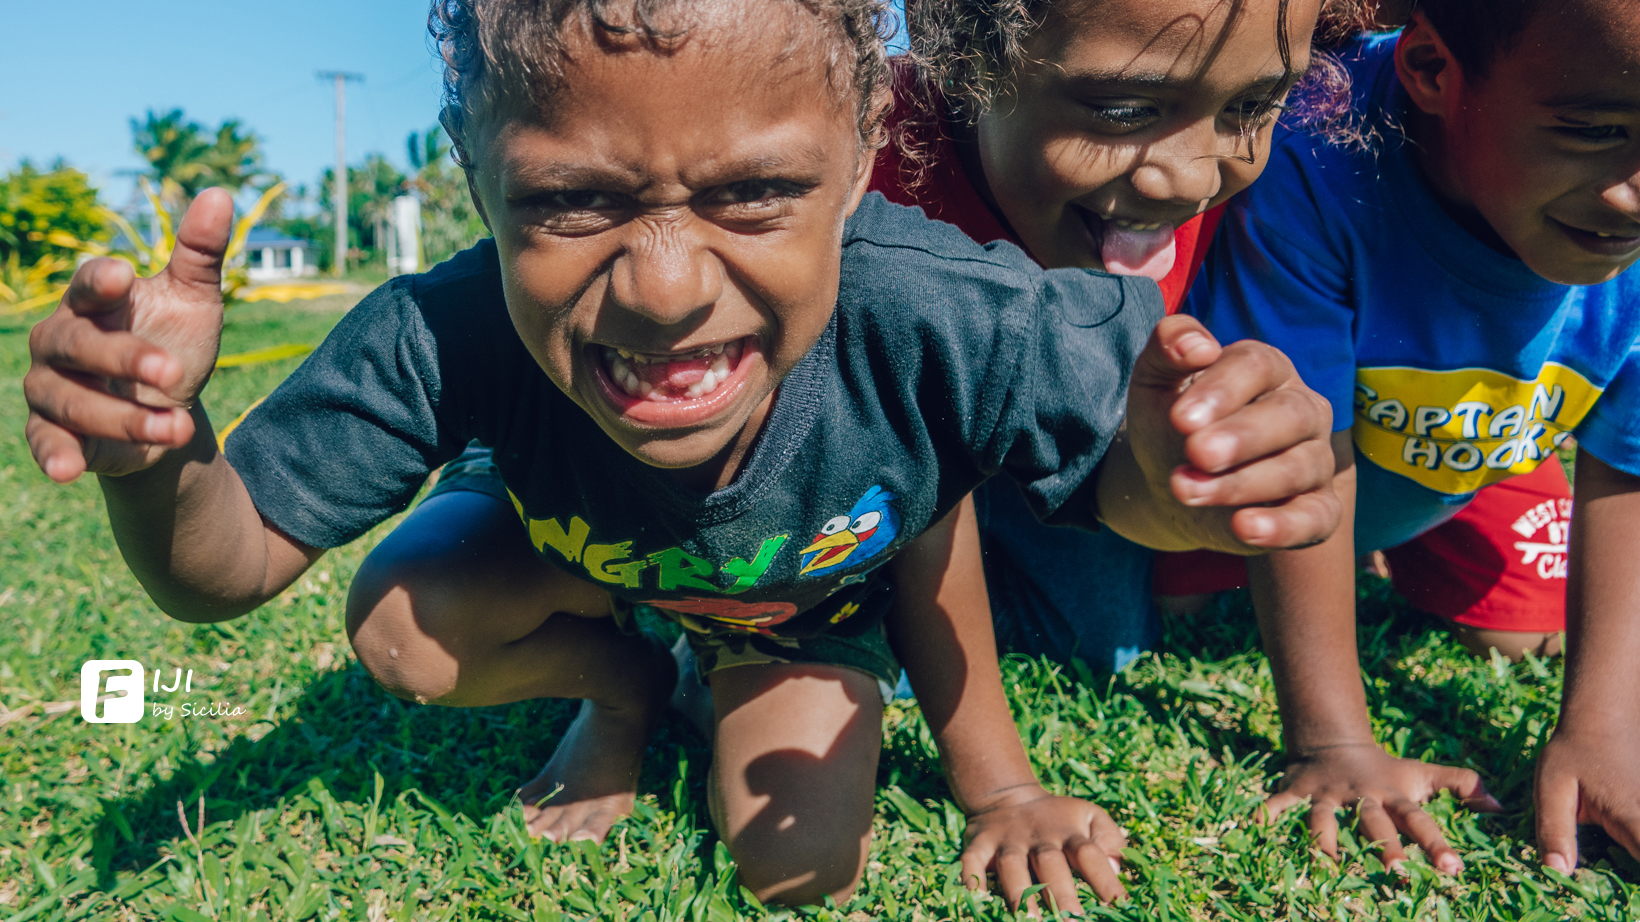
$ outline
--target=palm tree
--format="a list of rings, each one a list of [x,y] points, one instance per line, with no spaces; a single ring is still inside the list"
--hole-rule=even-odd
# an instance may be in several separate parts
[[[220,186],[234,193],[268,175],[261,162],[260,139],[253,133],[245,130],[238,119],[227,119],[216,129],[214,141],[200,124],[188,120],[182,109],[174,109],[162,115],[149,110],[144,121],[131,120],[134,147],[150,165],[145,174],[162,187],[168,178],[179,187],[186,201],[172,204],[184,205],[207,187]]]

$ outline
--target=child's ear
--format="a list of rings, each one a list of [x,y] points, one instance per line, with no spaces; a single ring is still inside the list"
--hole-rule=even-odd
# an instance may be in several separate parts
[[[1401,83],[1416,107],[1427,114],[1439,116],[1445,113],[1451,95],[1460,81],[1460,67],[1443,40],[1422,12],[1414,14],[1402,32],[1395,49],[1395,63]]]

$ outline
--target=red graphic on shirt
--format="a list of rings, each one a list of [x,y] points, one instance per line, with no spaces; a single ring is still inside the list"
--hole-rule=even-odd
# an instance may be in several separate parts
[[[1545,580],[1567,578],[1567,554],[1573,502],[1569,499],[1557,498],[1545,500],[1527,510],[1511,526],[1512,530],[1528,540],[1514,542],[1514,548],[1522,553],[1522,565],[1535,566],[1538,577]]]
[[[744,630],[766,633],[768,628],[788,620],[797,614],[797,608],[793,603],[779,601],[745,602],[723,598],[654,599],[641,603],[680,614],[701,616]]]

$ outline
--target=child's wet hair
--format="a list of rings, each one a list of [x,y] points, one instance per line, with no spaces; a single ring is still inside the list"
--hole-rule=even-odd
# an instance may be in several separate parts
[[[1544,4],[1543,0],[1414,0],[1412,9],[1425,15],[1465,74],[1475,79],[1485,79],[1498,56],[1512,49],[1524,33],[1532,17]]]
[[[917,70],[919,88],[939,95],[949,115],[972,124],[1003,94],[1028,62],[1024,46],[1029,36],[1042,26],[1057,0],[915,0],[908,12],[911,58]],[[1325,0],[1313,37],[1317,47],[1325,49],[1341,43],[1375,25],[1374,16],[1380,5],[1376,0]],[[1309,74],[1308,120],[1325,121],[1348,102],[1348,82],[1341,83],[1342,71],[1320,55]],[[1291,41],[1286,28],[1289,0],[1281,0],[1276,40],[1283,65],[1292,73]]]
[[[606,39],[632,38],[663,54],[688,40],[690,10],[700,9],[698,0],[432,0],[428,29],[444,67],[444,109],[441,119],[456,146],[457,161],[470,169],[469,136],[471,129],[509,106],[520,105],[548,112],[565,76],[568,55],[567,34],[578,28]],[[788,3],[818,18],[826,37],[819,43],[786,48],[785,53],[818,55],[839,98],[854,96],[862,145],[872,148],[881,146],[882,127],[887,111],[889,73],[884,42],[894,29],[886,0],[741,0],[741,5]],[[740,17],[752,29],[767,30],[767,18]]]

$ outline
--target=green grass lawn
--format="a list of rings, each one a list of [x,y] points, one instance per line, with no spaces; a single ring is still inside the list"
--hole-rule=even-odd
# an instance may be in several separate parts
[[[648,752],[637,815],[620,824],[602,850],[530,840],[511,792],[542,765],[569,719],[568,705],[548,701],[466,711],[411,705],[381,692],[352,658],[341,620],[347,584],[366,551],[388,526],[328,557],[265,609],[224,625],[194,627],[166,619],[122,566],[92,480],[56,488],[34,469],[22,436],[27,322],[0,317],[0,784],[0,922],[70,919],[276,919],[717,920],[766,914],[738,885],[725,849],[710,828],[702,793],[709,752],[687,729],[668,724]],[[1228,599],[1192,625],[1171,624],[1160,648],[1118,677],[1079,675],[1037,661],[1009,660],[1004,674],[1022,738],[1048,787],[1100,803],[1129,831],[1128,903],[1094,912],[1111,919],[1640,919],[1640,867],[1598,833],[1585,836],[1585,866],[1571,879],[1536,866],[1529,808],[1533,760],[1553,721],[1561,682],[1559,663],[1479,662],[1408,610],[1379,583],[1362,583],[1362,663],[1378,737],[1395,753],[1474,767],[1513,813],[1475,817],[1443,799],[1430,808],[1469,866],[1460,878],[1441,876],[1415,856],[1405,880],[1387,872],[1347,830],[1341,866],[1311,852],[1297,815],[1264,829],[1249,820],[1282,765],[1273,688],[1246,599]],[[1006,918],[1001,900],[973,896],[954,882],[964,820],[948,799],[930,736],[914,705],[902,701],[887,712],[875,835],[866,881],[849,905],[802,911],[824,920]],[[79,715],[79,665],[92,658],[140,660],[170,686],[177,670],[193,670],[192,692],[149,693],[176,713],[131,724],[86,724]],[[235,306],[224,335],[224,353],[321,339],[345,305],[330,302]],[[300,359],[219,371],[205,397],[219,427],[272,388]]]

